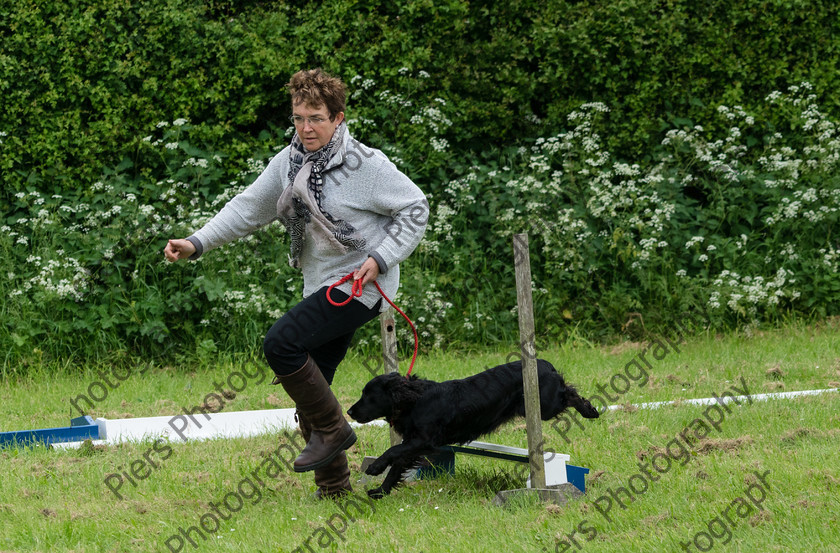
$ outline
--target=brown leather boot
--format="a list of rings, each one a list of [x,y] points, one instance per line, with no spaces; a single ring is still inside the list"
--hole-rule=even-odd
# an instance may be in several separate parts
[[[295,472],[304,472],[326,467],[338,455],[355,443],[356,436],[352,428],[343,415],[342,409],[316,364],[310,356],[302,367],[292,374],[278,377],[280,383],[309,423],[312,429],[307,445],[293,463]]]
[[[343,450],[326,466],[314,471],[315,482],[318,487],[314,495],[316,499],[332,499],[341,497],[353,491],[350,481],[350,472],[346,454]],[[301,412],[297,411],[295,417],[304,440],[308,442],[311,434],[311,426]]]

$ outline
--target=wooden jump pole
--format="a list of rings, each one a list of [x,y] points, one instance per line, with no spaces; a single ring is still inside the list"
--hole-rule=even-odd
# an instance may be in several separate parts
[[[392,306],[388,306],[387,310],[380,314],[381,339],[383,348],[383,358],[384,374],[397,372],[399,368],[398,351],[397,346],[394,310]],[[392,426],[390,429],[390,439],[392,447],[402,442],[401,437],[396,432]]]
[[[545,462],[544,458],[538,374],[536,357],[534,317],[531,284],[531,277],[528,234],[514,234],[513,242],[520,338],[520,348],[522,357],[524,393],[531,483],[532,488],[541,489],[546,488]]]

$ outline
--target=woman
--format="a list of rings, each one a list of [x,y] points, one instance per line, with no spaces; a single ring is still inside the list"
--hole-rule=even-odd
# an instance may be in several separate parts
[[[295,472],[315,471],[318,498],[339,496],[352,491],[345,451],[357,440],[330,388],[338,363],[343,359],[356,329],[376,316],[384,306],[376,286],[364,286],[375,280],[392,299],[399,285],[399,263],[410,255],[422,238],[428,218],[428,204],[422,191],[378,150],[370,149],[351,138],[344,120],[346,88],[341,80],[316,69],[295,73],[287,86],[291,94],[295,132],[291,144],[278,153],[252,185],[235,197],[202,228],[186,239],[170,239],[164,251],[167,260],[196,259],[207,251],[244,236],[273,221],[280,220],[291,234],[290,264],[303,272],[305,298],[276,322],[265,336],[264,354],[275,375],[273,384],[281,384],[296,405],[296,416],[307,444],[294,463]],[[363,293],[342,307],[327,302],[326,288],[348,274],[363,285]],[[352,282],[347,282],[332,290],[332,299],[340,303],[350,298]]]

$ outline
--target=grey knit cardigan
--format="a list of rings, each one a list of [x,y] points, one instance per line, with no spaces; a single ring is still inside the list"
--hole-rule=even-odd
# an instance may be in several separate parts
[[[367,243],[367,251],[340,251],[328,244],[305,237],[299,261],[304,281],[303,297],[306,297],[359,268],[368,257],[374,257],[381,271],[377,283],[392,300],[399,287],[399,263],[408,257],[421,241],[429,216],[429,205],[423,192],[379,150],[370,148],[351,138],[348,133],[344,141],[344,149],[327,164],[323,172],[324,179],[322,207],[335,218],[344,220],[353,226]],[[290,145],[271,159],[267,167],[249,187],[229,201],[210,221],[188,238],[196,247],[195,259],[203,253],[236,239],[246,236],[261,227],[278,220],[277,205],[282,191],[293,183],[288,179]],[[369,283],[359,300],[369,308],[373,307],[381,296],[375,286]],[[350,295],[352,281],[337,288]],[[381,309],[387,308],[387,303],[383,301]]]

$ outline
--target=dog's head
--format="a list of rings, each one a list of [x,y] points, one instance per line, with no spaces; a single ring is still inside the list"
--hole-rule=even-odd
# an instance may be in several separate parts
[[[348,415],[359,423],[365,423],[383,417],[390,421],[396,413],[410,409],[422,393],[422,387],[421,382],[414,376],[407,378],[395,372],[374,377],[368,382],[363,389],[360,399],[347,410]]]
[[[575,388],[569,386],[567,389],[567,395],[566,399],[568,406],[575,409],[585,418],[599,418],[599,411],[591,404],[589,400],[579,394]]]

